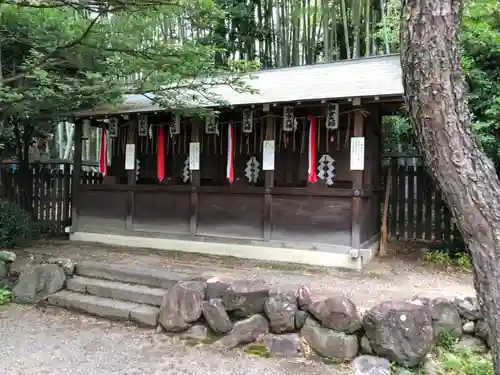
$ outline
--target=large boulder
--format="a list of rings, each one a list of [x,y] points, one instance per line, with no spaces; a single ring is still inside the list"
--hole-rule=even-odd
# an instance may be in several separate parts
[[[0,261],[7,263],[13,263],[16,259],[16,254],[10,251],[9,251],[4,250],[0,251]]]
[[[335,296],[314,302],[309,305],[309,310],[314,317],[319,320],[324,327],[351,334],[361,329],[362,327],[361,320],[355,304],[350,300],[341,296]]]
[[[216,347],[228,349],[233,348],[239,345],[249,343],[255,341],[269,332],[269,327],[268,322],[264,316],[256,314],[246,319],[237,322],[234,326],[233,330],[228,334],[220,339],[216,343]]]
[[[301,329],[300,334],[307,345],[320,355],[324,357],[343,360],[350,360],[356,357],[359,351],[358,339],[356,335],[350,335],[345,333],[322,327],[311,318],[308,318],[303,328]]]
[[[264,305],[266,300],[269,296],[270,287],[265,281],[257,279],[258,280],[236,280],[231,283],[222,294],[222,299],[227,311],[231,312],[238,317],[247,317],[256,314],[260,314],[264,312]]]
[[[402,365],[410,367],[415,366],[421,363],[432,348],[434,341],[431,310],[428,307],[417,304],[413,304],[405,302],[388,301],[380,304],[366,311],[363,316],[363,325],[366,335],[370,342],[373,351],[378,355],[386,358]]]
[[[230,282],[221,279],[217,277],[209,278],[206,282],[206,296],[205,296],[207,300],[214,299],[220,299],[224,293],[228,288],[230,286]]]
[[[475,324],[475,330],[474,332],[477,337],[479,337],[484,340],[489,347],[491,347],[491,341],[492,337],[491,337],[489,325],[484,319],[479,319]]]
[[[297,310],[296,314],[295,315],[295,326],[296,330],[300,330],[304,325],[309,315],[309,313],[305,311],[301,310]]]
[[[301,355],[301,349],[300,336],[294,332],[290,334],[277,335],[271,334],[265,335],[262,339],[267,348],[270,355],[277,357],[296,357]]]
[[[181,332],[187,329],[202,316],[202,306],[204,295],[204,291],[198,282],[178,282],[164,295],[160,308],[159,322],[167,332]]]
[[[47,260],[48,265],[49,264],[55,264],[61,267],[67,276],[72,276],[74,272],[76,266],[75,262],[68,258],[58,257],[52,257]]]
[[[52,264],[42,264],[38,265],[25,267],[21,272],[17,283],[12,292],[14,302],[19,303],[36,303],[46,298],[50,295],[55,293],[62,289],[65,283],[66,278],[64,272],[59,266]]]
[[[233,324],[230,319],[227,313],[223,304],[222,300],[218,299],[212,299],[203,302],[202,307],[202,313],[209,326],[215,333],[220,334],[225,334],[231,331],[233,327]]]
[[[481,314],[479,305],[476,298],[470,297],[458,297],[454,299],[454,303],[461,317],[471,321],[475,321],[481,318]]]
[[[352,366],[356,375],[391,375],[391,368],[390,363],[387,359],[369,355],[362,355],[353,360]]]
[[[456,338],[460,338],[463,333],[462,325],[462,320],[454,303],[444,298],[437,298],[433,299],[427,298],[416,298],[410,302],[413,303],[428,307],[430,310],[433,323],[433,329],[435,338],[439,337],[440,333],[446,333]]]
[[[298,288],[298,289],[296,293],[296,297],[298,302],[298,305],[301,310],[308,311],[310,305],[316,302],[318,302],[325,299],[325,297],[321,295],[319,295],[311,290],[308,286],[303,285]]]
[[[464,335],[458,342],[455,347],[458,350],[465,350],[474,352],[479,353],[484,353],[488,352],[488,348],[484,340],[481,339],[481,338],[470,335]]]
[[[264,311],[270,322],[271,330],[275,333],[283,333],[295,331],[295,315],[298,309],[297,302],[294,293],[279,291],[275,291],[265,302]]]

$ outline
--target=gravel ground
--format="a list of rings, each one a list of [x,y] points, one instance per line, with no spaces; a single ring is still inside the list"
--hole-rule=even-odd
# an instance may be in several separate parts
[[[0,374],[5,375],[170,375],[301,375],[352,375],[349,365],[335,366],[304,360],[287,360],[267,359],[248,355],[236,350],[224,353],[216,352],[211,346],[190,347],[175,341],[164,334],[156,334],[151,330],[141,329],[130,325],[110,322],[53,308],[39,308],[16,305],[12,304],[0,313]]]

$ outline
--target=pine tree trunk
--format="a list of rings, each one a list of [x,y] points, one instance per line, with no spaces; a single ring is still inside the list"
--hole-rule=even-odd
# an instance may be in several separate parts
[[[496,375],[500,375],[500,309],[500,252],[500,181],[496,174],[493,164],[479,148],[473,136],[467,108],[465,84],[461,72],[459,56],[458,35],[460,20],[461,0],[405,0],[402,15],[401,44],[401,58],[406,101],[414,124],[417,136],[432,173],[438,182],[451,209],[466,243],[470,249],[474,273],[474,281],[480,305],[491,330],[491,344]]]

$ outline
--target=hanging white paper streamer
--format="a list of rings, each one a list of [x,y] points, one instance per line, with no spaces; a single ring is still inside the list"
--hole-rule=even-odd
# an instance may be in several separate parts
[[[246,176],[249,182],[255,184],[257,181],[259,176],[260,170],[260,164],[255,156],[251,156],[253,157],[250,157],[246,164],[245,172],[245,176]]]
[[[189,155],[184,162],[184,164],[182,176],[182,180],[184,183],[188,183],[190,179],[190,174],[189,163],[190,165]]]
[[[335,161],[330,155],[326,154],[319,159],[317,168],[318,172],[317,177],[322,180],[325,180],[327,185],[334,185],[334,179],[336,175]]]

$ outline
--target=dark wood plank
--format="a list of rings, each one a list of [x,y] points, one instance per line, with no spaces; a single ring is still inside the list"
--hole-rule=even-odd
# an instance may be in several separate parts
[[[40,184],[39,171],[39,167],[38,165],[34,165],[33,169],[34,189],[34,195],[33,199],[34,205],[34,216],[35,220],[40,220]]]
[[[64,186],[63,188],[64,182],[64,172],[59,167],[57,170],[57,182],[58,180],[57,191],[56,207],[57,217],[57,231],[60,233],[64,233],[64,229],[65,227],[63,221],[63,213],[64,201],[63,192]]]
[[[191,185],[193,189],[190,195],[190,234],[196,235],[197,231],[197,226],[199,206],[199,200],[198,193],[196,190],[200,185],[200,171],[198,170],[196,171],[191,171]],[[191,142],[200,142],[200,119],[196,118],[191,121]],[[202,168],[201,160],[200,161],[200,168]]]
[[[262,195],[236,195],[214,194],[199,194],[198,198],[199,202],[198,209],[197,235],[211,236],[233,238],[245,238],[264,239],[263,229],[264,213],[264,204]]]
[[[351,238],[351,247],[355,249],[359,249],[361,245],[361,196],[353,196],[352,201],[352,225],[351,229],[352,233]],[[357,110],[354,115],[353,137],[363,137],[363,116],[361,112],[359,107],[356,107]],[[352,171],[353,185],[353,189],[361,191],[363,184],[363,177],[364,171]]]
[[[50,204],[51,220],[51,232],[54,234],[56,231],[58,223],[57,222],[57,202],[58,180],[58,169],[51,169],[50,174],[50,178],[49,182],[50,186],[50,192],[51,200]]]
[[[412,240],[414,239],[415,231],[415,184],[416,172],[414,166],[408,166],[408,171],[409,169],[411,175],[408,178],[408,183],[407,206],[407,218],[406,222],[407,230],[407,239]]]
[[[71,189],[71,165],[68,163],[64,164],[63,181],[63,215],[62,219],[63,225],[63,231],[67,225],[68,227],[70,223],[70,212],[71,192],[70,187]]]
[[[126,230],[132,230],[133,226],[135,202],[134,201],[135,196],[133,191],[129,190],[127,194],[126,203],[127,214],[126,225]],[[137,143],[137,129],[138,119],[137,115],[132,117],[132,120],[129,126],[129,137],[127,140],[127,144],[133,144],[136,148],[135,152],[137,153],[138,148]],[[134,155],[134,169],[130,170],[127,170],[127,186],[134,186],[136,183],[136,163],[137,155]],[[92,183],[95,184],[97,175],[92,177],[94,177]]]
[[[307,243],[312,245],[321,244],[351,246],[351,233],[352,199],[332,197],[328,198],[316,197],[305,197],[283,196],[277,195],[273,197],[273,224],[272,237],[273,241]]]
[[[424,223],[423,219],[424,215],[424,202],[425,194],[424,196],[425,186],[425,171],[423,166],[418,166],[417,169],[416,199],[415,205],[416,211],[415,236],[417,240],[424,240]]]
[[[79,195],[79,187],[81,186],[82,151],[82,120],[75,121],[74,140],[74,164],[73,168],[72,189],[71,187],[72,195],[72,199],[71,203],[72,207],[72,214],[71,218],[72,222],[72,232],[78,231],[79,212],[80,206]]]
[[[264,211],[264,239],[268,242],[272,237],[272,198],[271,191],[274,186],[274,171],[270,170],[265,170],[265,188]],[[270,116],[266,116],[266,123],[265,140],[273,140],[275,133],[274,118]]]
[[[452,242],[453,225],[452,224],[452,214],[448,207],[446,203],[443,198],[443,205],[442,209],[443,215],[443,239],[447,244],[451,244]]]
[[[127,215],[126,200],[127,192],[121,192],[111,191],[107,192],[101,191],[97,191],[81,190],[80,194],[80,198],[85,204],[79,205],[79,227],[85,230],[91,231],[97,229],[101,230],[112,229],[118,229],[122,230],[126,229],[126,221]]]
[[[424,229],[424,239],[428,241],[433,241],[433,201],[435,193],[434,183],[429,173],[426,171],[424,174],[424,185],[425,189],[424,193],[425,195],[424,204],[425,208]]]
[[[391,168],[391,181],[392,179],[391,185],[390,200],[389,213],[390,211],[389,218],[389,232],[393,237],[397,237],[397,227],[398,205],[398,193],[399,189],[398,181],[399,177],[397,159],[390,159],[390,163],[389,168]]]
[[[407,176],[406,175],[406,168],[403,166],[399,166],[398,169],[398,201],[398,238],[402,239],[406,238],[406,187]]]

